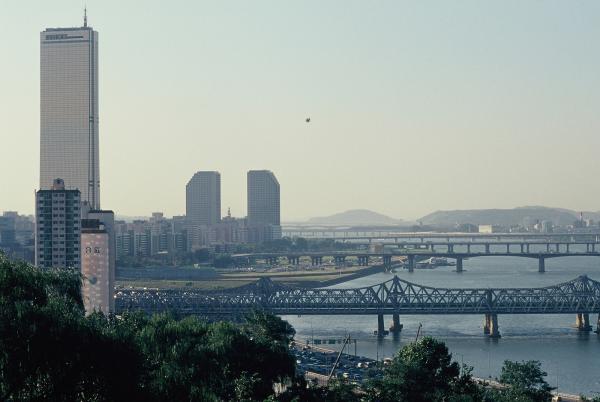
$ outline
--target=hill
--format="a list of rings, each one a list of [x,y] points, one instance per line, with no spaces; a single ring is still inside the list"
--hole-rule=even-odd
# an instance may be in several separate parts
[[[401,220],[392,218],[388,216],[372,211],[364,209],[355,209],[323,217],[315,217],[308,220],[307,223],[316,224],[345,225],[398,225],[406,222]]]
[[[463,210],[439,211],[434,212],[423,217],[419,220],[425,225],[432,225],[447,226],[459,223],[484,224],[513,225],[522,224],[527,221],[533,222],[537,220],[541,221],[548,220],[558,225],[567,225],[578,219],[579,214],[574,211],[563,209],[534,206],[530,206],[511,209],[497,209]],[[584,217],[592,217],[598,214],[591,213],[587,216],[584,212]]]

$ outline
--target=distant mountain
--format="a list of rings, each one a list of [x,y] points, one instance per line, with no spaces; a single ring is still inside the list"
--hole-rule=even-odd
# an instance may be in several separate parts
[[[510,209],[492,209],[437,211],[423,217],[419,220],[425,225],[429,225],[448,226],[456,224],[470,223],[475,225],[484,224],[511,225],[523,224],[528,221],[531,223],[538,221],[548,220],[557,225],[567,225],[573,223],[579,216],[578,212],[565,209],[536,206],[527,206]],[[589,218],[596,219],[597,213],[588,213],[584,212],[584,218]]]
[[[323,217],[315,217],[308,220],[307,223],[316,224],[348,225],[360,226],[361,225],[397,225],[405,223],[403,220],[393,218],[373,211],[362,209],[355,209]]]

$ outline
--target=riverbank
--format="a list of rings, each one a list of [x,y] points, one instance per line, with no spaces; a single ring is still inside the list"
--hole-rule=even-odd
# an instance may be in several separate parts
[[[117,268],[116,285],[121,286],[139,288],[187,288],[208,290],[229,289],[248,284],[267,277],[274,281],[291,286],[306,287],[327,287],[375,274],[384,272],[385,268],[382,264],[368,267],[325,267],[306,270],[302,269],[281,271],[270,270],[262,271],[238,271],[222,269],[215,269],[210,267],[196,268]]]

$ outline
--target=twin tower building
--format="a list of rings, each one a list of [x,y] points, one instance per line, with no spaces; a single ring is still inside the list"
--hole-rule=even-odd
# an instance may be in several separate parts
[[[195,173],[186,186],[186,219],[189,225],[194,226],[201,231],[214,231],[216,236],[223,235],[223,225],[229,223],[228,230],[238,232],[214,240],[237,239],[241,242],[260,242],[273,240],[281,237],[280,215],[280,186],[278,180],[272,172],[267,170],[252,170],[247,172],[247,217],[241,225],[229,218],[228,222],[222,220],[221,201],[221,177],[219,172],[213,171],[202,171]],[[201,245],[211,242],[204,240],[197,242]]]

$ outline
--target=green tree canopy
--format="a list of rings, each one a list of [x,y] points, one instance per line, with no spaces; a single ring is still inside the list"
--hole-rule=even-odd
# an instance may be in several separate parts
[[[148,317],[141,313],[126,313],[119,317],[95,313],[85,317],[80,292],[81,277],[77,272],[66,270],[40,270],[24,263],[10,262],[0,254],[0,400],[7,401],[73,401],[167,400],[188,401],[261,401],[273,394],[273,384],[295,377],[295,364],[287,346],[294,333],[290,325],[276,317],[261,313],[253,314],[245,325],[224,322],[208,323],[193,317],[178,320],[167,314]]]
[[[493,401],[541,402],[550,401],[552,396],[551,392],[553,389],[545,380],[547,373],[542,370],[540,361],[529,361],[515,362],[506,360],[503,365],[499,381],[508,386],[504,389],[490,390],[488,400]]]
[[[400,350],[389,366],[385,368],[383,379],[371,381],[368,388],[369,399],[373,401],[390,402],[394,401],[429,402],[454,400],[467,401],[480,400],[480,391],[471,379],[470,369],[462,370],[456,362],[452,362],[452,357],[444,343],[429,337],[425,337],[416,342],[407,345]]]

